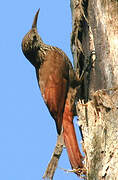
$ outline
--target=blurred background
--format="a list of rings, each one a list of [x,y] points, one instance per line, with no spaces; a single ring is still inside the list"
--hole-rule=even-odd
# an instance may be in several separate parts
[[[54,1],[56,0],[30,0],[23,0],[17,1],[13,0],[9,1],[5,0],[1,2],[0,13],[0,43],[1,50],[0,65],[0,106],[0,180],[41,180],[48,164],[55,146],[57,135],[54,119],[53,121],[45,105],[41,96],[36,77],[34,68],[26,59],[23,55],[21,49],[21,40],[31,27],[35,13],[40,8],[38,23],[38,31],[44,42],[51,45],[61,48],[68,56],[72,62],[72,57],[70,47],[70,35],[72,30],[72,26],[70,5],[70,1],[64,0]],[[67,173],[60,169],[59,167],[67,169],[71,169],[65,148],[60,159],[54,178],[56,180],[64,179],[62,180],[79,180],[74,173]],[[79,143],[80,141],[79,131],[75,120],[75,127],[77,132]]]

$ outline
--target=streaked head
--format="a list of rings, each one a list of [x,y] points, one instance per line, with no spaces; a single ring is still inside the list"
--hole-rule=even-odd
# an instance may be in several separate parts
[[[40,47],[40,42],[42,42],[42,40],[39,35],[37,31],[37,23],[39,11],[40,10],[39,8],[35,15],[32,26],[31,30],[25,35],[22,41],[22,49],[23,53],[28,60],[33,64],[32,62],[32,58],[34,58],[36,52]]]

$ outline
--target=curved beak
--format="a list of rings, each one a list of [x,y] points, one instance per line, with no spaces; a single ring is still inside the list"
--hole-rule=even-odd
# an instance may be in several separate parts
[[[32,28],[36,28],[37,30],[37,23],[38,15],[40,10],[39,8],[35,15],[34,20],[32,26]]]

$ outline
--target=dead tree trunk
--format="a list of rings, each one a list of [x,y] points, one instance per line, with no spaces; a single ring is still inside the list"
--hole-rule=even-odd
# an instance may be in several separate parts
[[[74,65],[76,70],[79,75],[81,74],[88,61],[92,61],[94,58],[89,58],[92,51],[96,51],[95,52],[96,59],[92,69],[87,71],[78,97],[84,99],[85,104],[79,102],[78,100],[77,107],[77,112],[79,119],[79,124],[82,130],[83,140],[83,150],[85,153],[85,166],[87,170],[87,180],[117,180],[118,178],[118,0],[71,0],[72,20],[73,26],[72,30],[71,43],[71,47],[74,60]]]

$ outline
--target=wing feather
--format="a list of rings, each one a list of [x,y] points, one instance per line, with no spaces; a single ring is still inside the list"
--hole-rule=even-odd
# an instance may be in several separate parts
[[[57,130],[60,135],[60,133],[62,125],[62,121],[64,108],[67,92],[68,88],[68,84],[67,80],[62,77],[61,76],[57,82],[57,76],[55,76],[55,73],[50,75],[45,89],[44,95],[44,99],[47,106],[50,112],[56,123]],[[55,77],[56,78],[56,82],[55,79]]]

